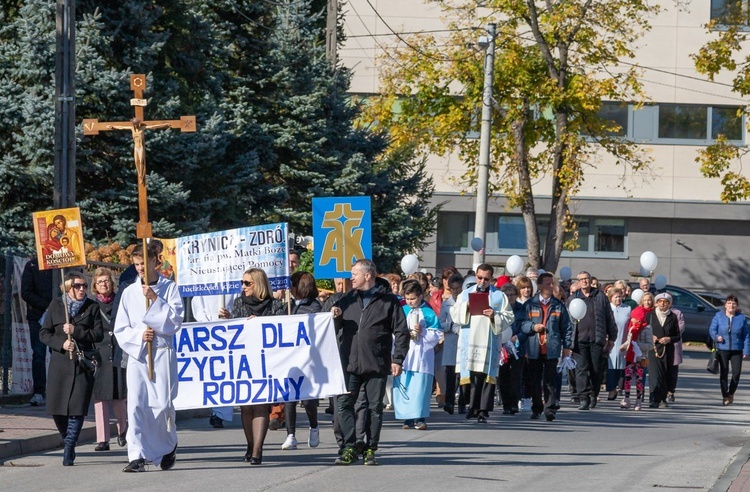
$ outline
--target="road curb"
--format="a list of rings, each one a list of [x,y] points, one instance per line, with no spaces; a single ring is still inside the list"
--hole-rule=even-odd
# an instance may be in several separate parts
[[[10,458],[25,455],[59,449],[62,447],[62,441],[60,435],[54,431],[49,434],[22,439],[15,439],[0,443],[0,467]],[[86,420],[78,441],[78,445],[92,443],[96,440],[96,427],[94,422]],[[195,418],[210,417],[210,409],[180,410],[176,416],[178,422],[183,420]],[[116,424],[111,424],[111,432],[113,436],[117,436],[117,431]],[[2,434],[0,434],[0,439],[2,439]]]
[[[735,481],[739,478],[741,474],[745,475],[741,481],[750,485],[750,466],[743,474],[743,468],[747,465],[750,458],[750,441],[749,439],[738,452],[735,458],[727,467],[711,489],[711,492],[727,492]],[[744,490],[741,486],[738,490]]]

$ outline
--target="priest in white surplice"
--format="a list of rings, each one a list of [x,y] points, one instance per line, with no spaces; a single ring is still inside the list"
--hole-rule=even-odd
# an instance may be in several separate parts
[[[488,415],[494,403],[494,394],[499,368],[499,360],[502,344],[508,341],[512,335],[511,326],[514,320],[513,311],[505,295],[493,285],[493,267],[487,264],[480,264],[476,270],[477,284],[464,290],[451,308],[451,318],[462,326],[459,335],[458,359],[460,371],[460,385],[471,384],[471,394],[466,416],[467,420],[476,417],[478,423],[486,423]],[[475,292],[487,294],[487,307],[480,314],[470,315],[470,294]]]
[[[146,462],[151,461],[165,471],[174,465],[176,457],[177,438],[173,400],[176,396],[178,383],[176,356],[173,345],[173,336],[181,327],[183,316],[183,304],[176,284],[160,275],[158,271],[158,255],[151,247],[147,248],[148,261],[144,262],[144,252],[138,245],[131,255],[135,267],[140,279],[127,287],[122,295],[115,323],[114,333],[121,348],[128,355],[127,374],[128,398],[128,428],[127,435],[129,464],[124,468],[123,472],[136,472],[145,471]],[[154,364],[154,381],[149,380],[148,368],[147,341],[152,341],[152,348]],[[149,285],[144,285],[143,279],[147,267]],[[150,307],[146,307],[146,298],[150,299]]]

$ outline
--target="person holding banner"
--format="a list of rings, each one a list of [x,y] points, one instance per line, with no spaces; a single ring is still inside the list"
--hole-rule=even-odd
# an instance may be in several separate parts
[[[101,315],[98,303],[87,297],[87,284],[82,274],[78,272],[69,272],[61,286],[63,297],[53,300],[48,308],[46,317],[40,331],[40,340],[51,349],[47,390],[46,412],[53,417],[54,422],[64,441],[63,466],[73,466],[75,459],[75,447],[88,411],[94,385],[94,375],[79,363],[74,351],[88,351],[94,349],[94,344],[102,340],[104,335]]]
[[[250,318],[280,314],[284,314],[282,302],[273,298],[273,291],[265,271],[257,268],[252,268],[244,272],[242,282],[242,294],[234,301],[231,313],[225,308],[219,309],[219,317],[223,319],[234,318]],[[262,461],[262,449],[269,427],[270,404],[257,404],[240,406],[242,423],[247,445],[247,449],[243,460],[253,465],[260,465]]]
[[[128,390],[127,409],[129,425],[127,432],[128,455],[129,463],[122,472],[144,472],[147,460],[164,470],[172,468],[176,460],[177,441],[175,411],[172,401],[176,397],[178,383],[176,355],[173,346],[173,335],[179,331],[182,325],[183,303],[176,284],[160,275],[158,271],[159,260],[157,249],[150,244],[145,250],[138,244],[131,255],[139,279],[127,287],[123,293],[115,322],[114,334],[122,350],[128,355],[127,370],[127,386]],[[149,377],[148,342],[153,344],[153,380]],[[149,283],[145,284],[143,279],[148,279]]]
[[[339,348],[349,392],[338,397],[338,415],[345,447],[335,465],[349,465],[357,461],[359,452],[363,451],[365,465],[376,465],[375,452],[378,448],[382,425],[383,403],[387,377],[389,373],[395,377],[401,374],[404,360],[409,349],[410,337],[404,313],[398,298],[376,282],[377,270],[374,263],[368,259],[359,259],[351,270],[352,289],[331,308],[339,343]],[[367,398],[369,417],[370,440],[367,450],[355,450],[356,438],[355,405],[363,387]]]
[[[318,313],[322,311],[322,306],[317,298],[319,293],[313,275],[305,271],[297,271],[290,276],[291,285],[290,292],[293,298],[291,311],[291,315]],[[288,435],[282,446],[282,450],[296,450],[298,443],[295,435],[296,429],[297,402],[284,402],[285,423]],[[306,412],[310,426],[308,442],[308,447],[317,447],[320,441],[317,415],[318,399],[312,399],[301,402]],[[281,314],[288,312],[286,306]]]

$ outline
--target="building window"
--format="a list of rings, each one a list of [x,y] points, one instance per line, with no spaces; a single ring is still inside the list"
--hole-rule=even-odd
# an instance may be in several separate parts
[[[711,20],[715,21],[722,25],[748,25],[748,0],[711,0]]]
[[[438,217],[437,234],[437,249],[440,251],[457,251],[468,247],[468,237],[470,232],[470,220],[473,215],[466,213],[440,213]]]
[[[562,256],[611,256],[620,257],[626,255],[626,224],[625,219],[585,218],[576,218],[578,236],[576,241],[577,247],[574,251],[563,250]],[[519,254],[527,249],[526,234],[523,217],[516,215],[500,215],[498,219],[498,249],[488,248],[488,254]],[[548,216],[539,216],[537,222],[540,244],[540,248],[544,247],[548,231]],[[573,234],[566,232],[565,237],[566,242],[573,240]]]
[[[513,249],[526,250],[526,238],[525,225],[522,216],[500,216],[498,222],[498,241],[500,249]]]
[[[707,132],[707,108],[703,106],[677,105],[669,104],[661,104],[659,108],[658,131],[658,138],[663,139],[688,139],[705,140]]]
[[[728,140],[733,140],[737,141],[742,140],[742,130],[743,126],[741,109],[737,107],[714,107],[710,109],[712,113],[711,122],[711,139],[717,139],[721,134]]]
[[[625,223],[623,219],[595,219],[593,232],[595,247],[595,251],[600,252],[612,252],[625,253]]]
[[[598,116],[609,125],[614,126],[616,125],[620,127],[619,130],[608,132],[608,136],[626,136],[628,131],[628,119],[629,109],[627,104],[619,102],[612,102],[608,101],[603,103],[602,107],[600,108]]]

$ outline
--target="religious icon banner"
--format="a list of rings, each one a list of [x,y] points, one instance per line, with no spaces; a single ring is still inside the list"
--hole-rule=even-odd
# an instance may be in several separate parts
[[[176,269],[179,274],[178,285],[182,296],[201,296],[225,294],[237,294],[241,292],[241,282],[244,272],[252,267],[264,270],[270,281],[273,290],[285,289],[289,288],[288,227],[287,223],[275,223],[177,238]]]
[[[263,317],[223,320],[206,323],[187,323],[173,336],[177,362],[179,387],[173,404],[177,410],[185,409],[287,402],[323,398],[345,393],[347,389],[338,350],[332,315],[328,312],[302,315]]]
[[[369,197],[330,197],[330,198],[312,198],[314,250],[314,265],[315,277],[321,279],[343,277],[348,277],[354,262],[361,259],[372,259],[371,206]]]
[[[87,265],[86,261],[82,228],[80,214],[80,208],[71,208],[32,212],[37,254],[40,270],[55,269]]]

